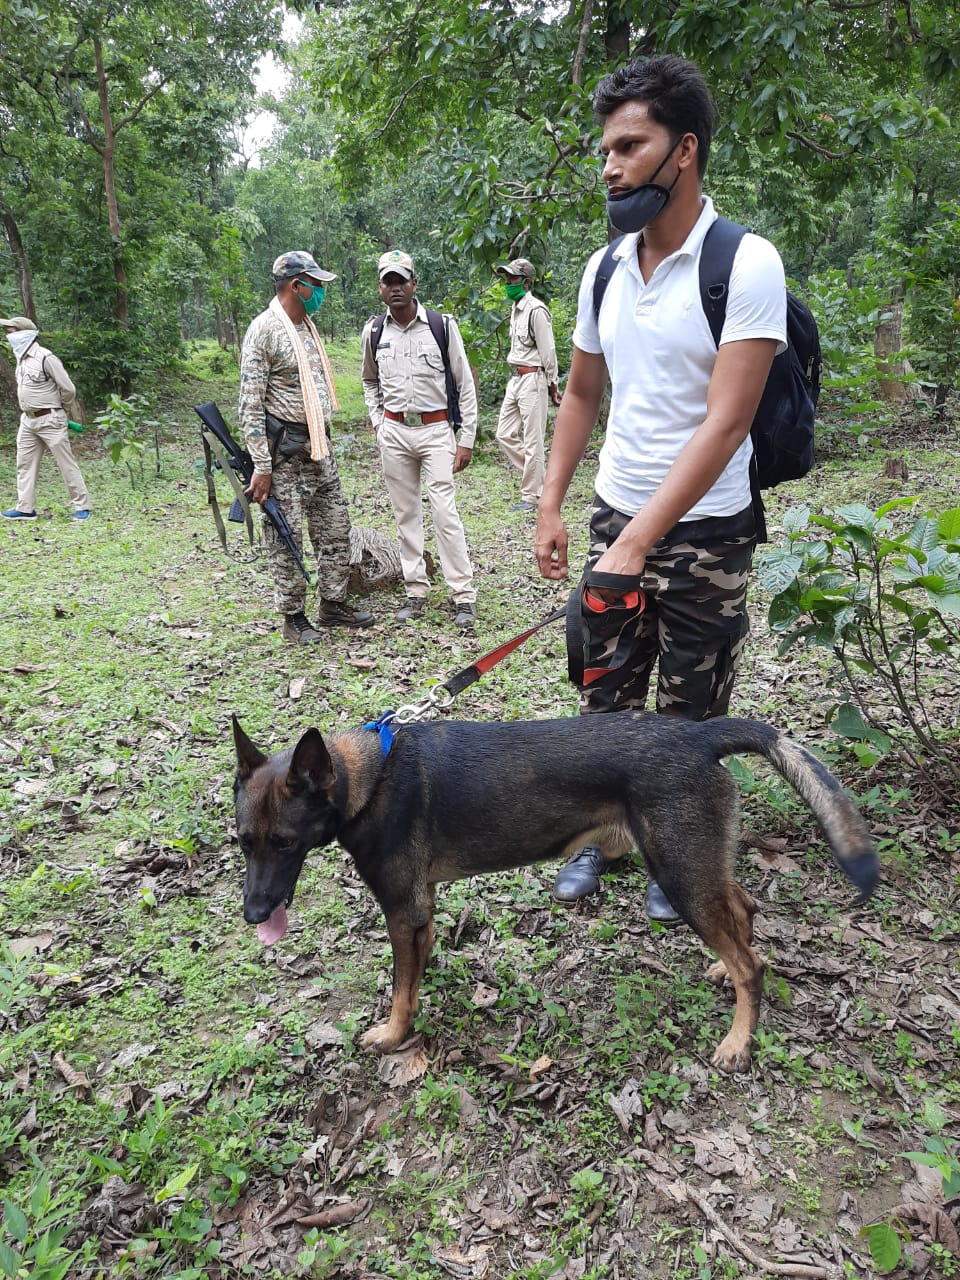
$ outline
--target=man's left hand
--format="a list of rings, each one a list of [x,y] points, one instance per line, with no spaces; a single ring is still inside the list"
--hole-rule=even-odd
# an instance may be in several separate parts
[[[555,382],[548,385],[548,394],[552,404],[556,407],[560,406],[562,400],[562,396],[558,389],[557,385]]]
[[[454,475],[455,474],[465,469],[470,463],[472,455],[472,449],[461,445],[457,445],[453,468]]]

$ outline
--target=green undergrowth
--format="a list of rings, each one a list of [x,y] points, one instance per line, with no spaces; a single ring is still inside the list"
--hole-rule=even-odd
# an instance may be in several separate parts
[[[55,470],[43,465],[36,524],[2,526],[5,607],[0,615],[0,935],[0,1158],[5,1184],[0,1275],[100,1277],[381,1276],[437,1280],[488,1247],[490,1274],[529,1277],[626,1274],[697,1277],[742,1274],[743,1259],[671,1200],[656,1179],[683,1180],[750,1213],[752,1245],[774,1258],[797,1232],[797,1252],[822,1257],[839,1231],[855,1274],[864,1274],[870,1249],[851,1227],[854,1196],[863,1220],[885,1221],[912,1169],[905,1152],[957,1151],[960,1045],[952,1016],[960,925],[957,825],[907,771],[883,764],[866,771],[824,721],[832,669],[822,652],[777,657],[761,594],[754,592],[753,633],[732,710],[777,722],[821,756],[857,795],[884,860],[884,881],[870,906],[857,910],[806,810],[789,788],[753,759],[730,762],[744,805],[740,877],[758,904],[757,942],[769,965],[751,1072],[729,1080],[709,1060],[731,1021],[732,993],[705,977],[710,958],[689,931],[650,929],[642,912],[643,872],[635,855],[605,878],[604,893],[572,912],[551,902],[551,866],[458,882],[437,892],[436,946],[423,986],[408,1074],[398,1079],[359,1047],[360,1035],[387,1011],[390,953],[383,917],[339,848],[310,855],[282,943],[266,952],[241,916],[241,870],[232,824],[230,714],[265,748],[288,747],[306,727],[351,727],[407,702],[556,607],[565,592],[534,576],[531,519],[512,511],[518,485],[488,442],[459,481],[458,499],[477,567],[480,619],[475,639],[455,633],[448,596],[438,580],[421,625],[394,624],[400,589],[369,598],[376,626],[302,651],[280,642],[264,562],[236,525],[221,551],[207,507],[193,404],[214,397],[233,419],[236,374],[228,354],[198,350],[155,398],[165,420],[159,477],[147,466],[142,484],[112,465],[92,429],[74,441],[92,496],[93,518],[73,524]],[[455,702],[454,719],[513,719],[575,715],[560,626],[539,634]],[[345,408],[335,442],[354,521],[391,533],[393,524],[361,406],[357,343],[331,351]],[[774,524],[791,500],[879,503],[891,497],[879,454],[829,460],[804,484],[770,497]],[[911,470],[934,502],[952,500],[943,445],[922,438],[911,447]],[[592,462],[579,472],[568,505],[573,565],[584,555]],[[369,1201],[346,1225],[304,1226],[279,1210],[300,1194],[298,1213]],[[10,476],[14,441],[7,433],[0,454]]]

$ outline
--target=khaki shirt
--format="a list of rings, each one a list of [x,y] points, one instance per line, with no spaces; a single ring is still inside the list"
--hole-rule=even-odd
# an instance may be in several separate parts
[[[544,370],[548,385],[556,383],[558,375],[558,365],[551,316],[548,306],[528,292],[522,299],[512,305],[510,319],[510,348],[507,361],[512,367],[523,366],[537,366]]]
[[[16,372],[19,405],[24,411],[48,408],[62,409],[75,418],[81,415],[75,387],[59,358],[48,349],[35,342],[17,363]]]
[[[268,309],[256,316],[246,331],[241,354],[238,418],[246,446],[253,460],[256,474],[272,474],[272,464],[263,415],[267,412],[285,421],[306,423],[306,415],[297,359],[285,327],[279,318]],[[331,415],[331,399],[318,350],[306,324],[302,323],[296,328],[306,350],[309,364],[314,376],[325,422],[329,423]]]
[[[362,378],[365,402],[373,425],[378,432],[383,422],[385,408],[397,413],[423,413],[447,408],[445,373],[442,355],[428,324],[425,307],[418,302],[416,317],[405,327],[398,325],[388,311],[375,356],[371,349],[372,320],[366,323],[362,337]],[[475,442],[478,414],[476,390],[458,325],[452,317],[445,316],[448,326],[448,347],[451,369],[459,394],[462,425],[459,442],[464,448],[472,448]]]

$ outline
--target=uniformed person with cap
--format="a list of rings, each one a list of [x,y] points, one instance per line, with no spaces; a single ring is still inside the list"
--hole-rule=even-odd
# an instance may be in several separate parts
[[[89,518],[89,499],[84,481],[71,449],[68,434],[68,413],[78,420],[81,416],[76,390],[59,357],[38,342],[39,332],[36,323],[27,316],[0,318],[16,360],[16,380],[21,416],[17,439],[17,506],[1,514],[8,519],[28,520],[36,518],[35,489],[43,453],[48,451],[56,462],[68,491],[75,521]]]
[[[520,500],[513,510],[534,511],[540,497],[544,478],[544,448],[548,398],[557,407],[561,399],[557,386],[558,366],[551,314],[547,305],[532,293],[536,270],[530,260],[518,258],[496,269],[504,278],[505,292],[512,303],[509,326],[510,342],[508,361],[512,374],[507,384],[498,422],[496,440],[511,464],[521,472]]]
[[[279,502],[297,538],[305,520],[316,558],[319,605],[317,626],[363,627],[373,622],[373,615],[347,605],[350,518],[328,436],[332,410],[337,407],[332,375],[323,345],[311,318],[320,307],[327,284],[337,277],[317,264],[312,255],[302,250],[280,254],[271,271],[276,293],[268,308],[253,319],[243,339],[238,420],[255,468],[248,494],[252,501],[262,504],[271,493]],[[266,516],[262,523],[264,544],[273,581],[276,607],[283,618],[282,635],[293,644],[308,644],[321,640],[317,628],[306,616],[306,582]]]
[[[396,248],[381,255],[378,262],[379,292],[388,309],[385,315],[368,322],[362,333],[362,379],[366,405],[377,435],[385,481],[397,523],[406,600],[396,619],[411,623],[422,616],[430,586],[425,557],[421,481],[430,505],[442,573],[453,598],[454,623],[461,631],[472,631],[477,617],[476,590],[463,525],[456,506],[454,476],[469,464],[475,439],[478,414],[476,390],[457,322],[452,316],[441,316],[451,374],[457,390],[462,424],[457,439],[448,402],[444,356],[423,305],[415,298],[417,281],[411,256]],[[375,323],[382,326],[375,349],[372,341]]]

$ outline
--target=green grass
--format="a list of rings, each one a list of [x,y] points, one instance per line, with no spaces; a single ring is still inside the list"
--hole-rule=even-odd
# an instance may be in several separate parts
[[[344,855],[334,847],[310,855],[283,944],[266,953],[240,916],[241,868],[232,826],[230,713],[265,747],[288,746],[307,725],[355,725],[418,694],[556,606],[563,593],[533,575],[530,522],[511,512],[518,485],[488,442],[459,481],[458,498],[477,567],[481,617],[476,639],[457,634],[441,583],[419,628],[393,624],[399,594],[373,597],[377,626],[303,652],[280,643],[264,561],[236,527],[222,552],[206,504],[193,404],[213,397],[234,418],[236,366],[210,344],[198,347],[155,399],[166,420],[159,477],[149,465],[137,487],[106,458],[92,429],[75,441],[95,509],[86,525],[72,524],[56,471],[43,465],[36,525],[1,527],[5,608],[0,616],[0,934],[25,954],[0,954],[0,1166],[14,1213],[8,1211],[0,1245],[33,1255],[20,1272],[50,1279],[71,1254],[73,1277],[381,1276],[439,1280],[478,1242],[492,1249],[490,1274],[545,1278],[578,1258],[587,1277],[643,1266],[655,1277],[702,1276],[702,1227],[651,1186],[647,1141],[677,1174],[712,1195],[716,1176],[737,1204],[765,1195],[799,1226],[805,1250],[827,1258],[840,1189],[852,1186],[875,1217],[899,1202],[904,1151],[924,1149],[935,1104],[947,1111],[943,1139],[956,1143],[960,1045],[947,1024],[957,971],[957,833],[902,770],[861,772],[822,726],[826,665],[819,654],[778,660],[757,599],[753,637],[734,709],[769,716],[826,755],[858,794],[884,852],[886,881],[871,907],[855,913],[804,808],[763,770],[736,765],[748,829],[780,841],[793,869],[771,866],[753,846],[743,851],[741,877],[760,903],[759,944],[771,963],[753,1074],[729,1081],[708,1064],[730,1021],[731,995],[703,980],[706,956],[686,931],[651,933],[642,915],[642,870],[610,874],[602,896],[572,912],[551,904],[549,867],[447,885],[438,896],[437,941],[417,1022],[427,1059],[408,1082],[390,1081],[358,1046],[359,1034],[385,1011],[390,956],[383,919]],[[563,631],[546,630],[461,696],[448,714],[466,720],[574,715],[577,702],[565,680]],[[358,341],[331,349],[343,406],[334,441],[355,521],[393,529],[360,394]],[[870,458],[822,465],[808,487],[773,495],[774,513],[793,498],[882,500],[879,460]],[[287,1194],[318,1210],[366,1197],[370,1213],[343,1227],[305,1228],[288,1221],[258,1232]],[[707,1172],[690,1135],[724,1136],[733,1131],[750,1171]],[[122,1179],[141,1208],[109,1232],[94,1205],[110,1178]],[[945,506],[950,487],[944,449],[917,445],[910,466]],[[584,553],[592,461],[579,471],[568,506],[574,564]],[[626,1133],[609,1100],[633,1088],[644,1110]],[[709,1275],[730,1275],[739,1259],[717,1248]],[[867,1123],[863,1160],[842,1124]],[[12,475],[13,436],[0,434],[0,457]],[[843,1246],[862,1262],[866,1245],[843,1230]],[[771,1257],[777,1249],[758,1226],[750,1241]],[[47,1226],[65,1232],[40,1258]],[[0,1275],[14,1265],[0,1247]]]

